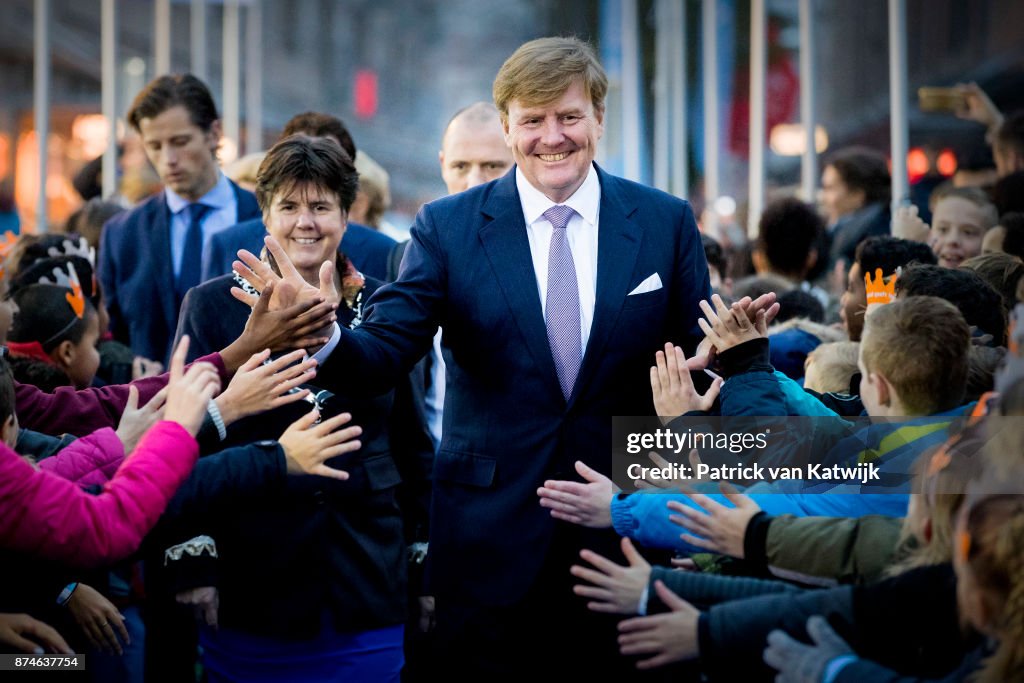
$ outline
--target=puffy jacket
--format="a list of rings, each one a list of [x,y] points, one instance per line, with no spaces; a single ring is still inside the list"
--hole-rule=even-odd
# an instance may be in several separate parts
[[[103,428],[89,435],[73,441],[54,455],[38,460],[39,469],[75,483],[81,487],[105,484],[113,477],[124,460],[125,455],[122,443],[114,430],[110,428]]]
[[[190,472],[198,456],[198,443],[177,422],[161,421],[147,432],[135,451],[98,496],[90,496],[72,482],[36,469],[19,455],[5,446],[0,446],[0,547],[80,566],[99,566],[126,557],[137,549],[143,537],[155,524],[178,487]]]

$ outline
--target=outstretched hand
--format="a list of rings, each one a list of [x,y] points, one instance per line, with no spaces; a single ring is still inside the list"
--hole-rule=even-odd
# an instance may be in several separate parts
[[[342,480],[348,479],[350,475],[345,471],[326,466],[325,462],[330,459],[359,449],[362,443],[356,439],[363,432],[359,426],[340,428],[351,420],[351,414],[344,413],[319,423],[319,412],[314,409],[291,424],[280,438],[279,442],[286,457],[288,472],[292,474],[304,474],[317,475]]]
[[[746,530],[750,521],[760,510],[759,505],[750,497],[740,493],[729,484],[721,483],[720,489],[725,497],[734,507],[724,505],[705,495],[696,493],[685,494],[703,510],[698,510],[677,501],[667,502],[667,507],[679,515],[670,515],[669,520],[687,531],[679,536],[684,542],[707,551],[743,559]]]
[[[227,387],[215,400],[226,425],[245,417],[257,414],[301,400],[309,393],[308,388],[292,392],[303,384],[312,381],[316,373],[316,361],[311,358],[303,359],[306,351],[299,349],[265,364],[271,352],[267,349],[250,358],[236,373]]]
[[[776,303],[777,295],[773,292],[768,292],[753,300],[749,297],[744,297],[732,304],[729,310],[742,311],[746,316],[747,320],[757,323],[763,313],[763,328],[766,334],[767,328],[778,313],[781,307]],[[687,368],[691,371],[698,371],[707,369],[713,362],[717,354],[726,349],[718,347],[713,338],[705,337],[698,346],[693,357],[687,361]],[[699,325],[707,321],[697,320]],[[701,301],[703,310],[705,303]],[[713,295],[713,299],[719,295]],[[706,335],[708,330],[704,330]]]
[[[306,299],[277,310],[271,310],[271,301],[277,288],[274,283],[266,283],[258,297],[252,297],[252,310],[242,333],[237,340],[221,353],[226,366],[230,369],[236,369],[250,359],[252,355],[269,348],[273,352],[316,347],[328,343],[330,326],[336,321],[336,304],[324,300],[320,297]],[[231,292],[239,299],[249,302],[248,295],[234,287]]]
[[[616,488],[610,479],[578,460],[575,465],[577,471],[587,483],[557,480],[546,480],[543,487],[537,490],[541,506],[549,509],[553,518],[592,528],[606,528],[611,526],[611,500]]]
[[[178,423],[195,438],[201,426],[210,400],[220,390],[220,380],[217,370],[210,363],[194,363],[185,371],[185,361],[189,344],[189,338],[186,334],[181,340],[171,359],[167,398],[164,409],[164,419]]]
[[[672,611],[649,616],[631,618],[620,623],[618,627],[620,634],[618,641],[622,655],[653,655],[636,663],[638,669],[649,669],[696,657],[699,653],[698,634],[698,623],[700,611],[668,589],[659,579],[655,584],[655,589],[659,597]]]
[[[682,349],[667,342],[664,351],[656,351],[656,365],[650,368],[650,380],[656,412],[664,425],[673,419],[690,411],[707,411],[711,409],[723,383],[720,378],[716,378],[705,394],[698,393],[692,381]]]
[[[814,645],[808,645],[796,640],[783,631],[778,629],[770,632],[767,639],[768,645],[763,654],[764,662],[779,671],[775,679],[776,683],[817,683],[822,680],[829,663],[838,656],[853,654],[852,648],[833,630],[823,616],[813,616],[808,619],[806,627]]]
[[[0,613],[0,643],[10,647],[19,652],[41,655],[48,651],[54,653],[70,655],[74,654],[73,650],[56,630],[47,624],[25,614]]]
[[[595,568],[593,569],[579,565],[573,565],[570,570],[572,575],[586,582],[574,585],[574,594],[590,599],[586,606],[592,611],[615,614],[636,614],[642,594],[650,578],[651,566],[639,553],[628,538],[622,538],[621,543],[622,551],[628,563],[626,566],[620,565],[590,550],[581,550],[580,557]]]
[[[270,310],[279,310],[292,305],[296,302],[318,298],[336,304],[340,303],[341,295],[335,285],[335,266],[333,260],[324,261],[319,271],[319,286],[308,283],[298,271],[279,242],[274,237],[267,235],[264,240],[267,249],[280,271],[280,275],[268,264],[247,250],[239,250],[237,254],[240,260],[233,262],[233,269],[257,291],[262,292],[267,284],[274,284],[275,291],[270,303]],[[253,307],[256,301],[256,295],[248,294],[237,288],[232,288],[232,295]]]
[[[128,398],[116,431],[117,436],[122,442],[126,456],[131,454],[144,433],[158,421],[164,417],[164,404],[169,390],[166,386],[157,393],[142,407],[138,407],[139,395],[138,388],[130,384]]]

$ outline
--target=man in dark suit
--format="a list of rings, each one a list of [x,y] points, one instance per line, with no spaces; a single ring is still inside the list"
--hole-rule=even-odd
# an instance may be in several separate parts
[[[238,224],[213,236],[208,249],[208,258],[204,261],[203,282],[230,273],[239,249],[244,249],[258,254],[262,248],[266,230],[261,218],[255,218]],[[368,227],[349,222],[340,249],[362,273],[378,280],[389,281],[389,259],[397,242],[390,237]],[[331,115],[317,112],[306,112],[295,116],[286,123],[281,139],[299,133],[315,137],[323,137],[335,140],[348,154],[354,161],[358,153],[353,139],[341,120]]]
[[[556,522],[538,503],[536,490],[548,479],[572,476],[578,459],[600,472],[611,472],[612,416],[654,415],[648,372],[657,351],[668,340],[692,349],[700,336],[698,301],[710,296],[707,266],[693,214],[685,201],[606,173],[592,163],[602,131],[607,79],[590,46],[571,38],[546,38],[524,44],[501,68],[494,84],[495,102],[517,167],[502,178],[425,205],[417,216],[399,279],[373,296],[365,323],[357,330],[341,330],[338,346],[318,372],[377,392],[396,380],[427,351],[440,324],[448,366],[442,442],[435,459],[428,580],[437,601],[437,645],[446,677],[475,680],[581,680],[633,673],[632,663],[618,656],[613,624],[592,614],[572,595],[569,569],[582,547],[609,547],[615,542],[609,535]],[[273,277],[250,257],[246,258],[262,274],[255,282]]]
[[[106,223],[101,239],[99,271],[115,337],[127,343],[135,354],[167,363],[182,298],[187,290],[200,282],[204,249],[214,233],[260,214],[254,195],[233,184],[220,170],[215,156],[221,133],[219,118],[211,93],[201,81],[190,74],[157,77],[138,94],[128,113],[128,122],[140,135],[147,155],[164,184],[165,190]]]

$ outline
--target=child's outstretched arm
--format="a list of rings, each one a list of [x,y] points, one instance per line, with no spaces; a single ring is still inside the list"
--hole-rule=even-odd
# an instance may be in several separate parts
[[[198,446],[194,437],[202,422],[206,403],[219,388],[218,373],[211,365],[194,363],[186,373],[183,368],[187,342],[183,341],[173,358],[170,376],[170,389],[165,410],[165,419],[147,433],[136,450],[98,496],[90,496],[72,483],[37,470],[10,449],[0,446],[0,509],[5,514],[0,529],[0,546],[79,566],[100,566],[132,554],[162,513],[171,497],[190,471],[198,456]]]

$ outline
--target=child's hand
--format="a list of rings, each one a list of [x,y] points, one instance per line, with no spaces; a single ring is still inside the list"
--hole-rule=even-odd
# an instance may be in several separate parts
[[[735,507],[725,506],[704,495],[686,492],[687,496],[703,510],[694,509],[677,501],[668,501],[668,508],[683,515],[670,515],[669,520],[686,530],[680,537],[684,542],[713,553],[721,554],[743,559],[744,555],[744,543],[747,527],[750,521],[760,510],[759,506],[751,497],[738,493],[732,486],[722,483],[719,488],[725,496]]]
[[[237,340],[220,354],[224,357],[227,352],[233,359],[239,356],[236,367],[241,365],[253,355],[264,349],[275,351],[289,350],[323,345],[329,340],[329,336],[321,336],[321,331],[329,328],[337,319],[336,312],[337,305],[324,301],[319,297],[302,300],[292,306],[278,310],[271,309],[270,305],[277,289],[274,282],[268,282],[263,286],[259,297],[252,301],[241,289],[232,288],[231,292],[235,298],[253,306],[243,331]]]
[[[131,643],[127,629],[124,624],[125,618],[109,600],[93,588],[80,582],[67,602],[67,607],[89,642],[96,650],[123,655],[122,640],[126,645]]]
[[[622,551],[628,562],[628,566],[619,565],[598,554],[588,550],[582,550],[580,554],[582,559],[596,568],[592,569],[577,565],[572,566],[570,572],[578,578],[582,579],[592,585],[578,584],[573,589],[575,594],[592,600],[586,605],[591,611],[615,614],[636,614],[641,596],[650,579],[651,565],[636,551],[629,538],[623,538],[621,542]]]
[[[663,424],[667,424],[672,419],[692,410],[709,411],[720,391],[722,379],[715,379],[708,391],[702,395],[697,392],[689,373],[685,356],[680,348],[667,343],[664,351],[656,352],[656,365],[650,369],[650,377],[655,409]]]
[[[190,338],[186,334],[181,340],[171,359],[167,398],[164,410],[164,419],[178,423],[195,438],[202,424],[209,402],[220,389],[219,375],[213,365],[206,363],[193,363],[186,372],[184,368]]]
[[[618,641],[622,655],[653,655],[649,658],[637,662],[637,669],[648,669],[696,657],[699,653],[698,626],[700,611],[667,588],[661,580],[655,582],[655,589],[660,599],[670,608],[671,612],[629,619],[619,623],[620,634]]]
[[[361,427],[355,426],[344,429],[339,428],[351,420],[350,413],[344,413],[318,424],[314,424],[319,417],[318,412],[314,409],[290,425],[279,440],[287,460],[287,466],[289,474],[310,474],[345,480],[349,478],[348,472],[326,466],[325,461],[337,456],[357,450],[361,447],[361,441],[355,440],[361,433]]]
[[[299,349],[263,365],[271,351],[265,350],[252,356],[236,373],[225,390],[215,400],[226,425],[245,417],[263,412],[301,400],[310,393],[305,389],[291,393],[290,391],[313,379],[317,362],[312,357],[300,362],[306,351]]]
[[[553,518],[592,528],[606,528],[611,526],[611,515],[610,506],[615,487],[611,480],[578,460],[575,469],[589,483],[584,483],[569,481],[547,480],[537,492],[540,497],[541,506],[550,509]]]
[[[145,358],[141,356],[135,356],[132,363],[132,380],[136,380],[148,377],[154,377],[162,374],[164,369],[162,363]]]
[[[720,353],[746,342],[767,336],[767,309],[756,309],[753,318],[749,317],[746,308],[738,302],[729,307],[725,305],[720,296],[716,294],[712,296],[713,307],[703,300],[699,304],[707,319],[699,319],[698,324]],[[778,303],[771,306],[777,312]]]
[[[732,308],[744,312],[748,320],[757,322],[763,317],[763,325],[765,336],[767,332],[767,327],[779,312],[780,308],[776,301],[776,294],[771,291],[753,300],[749,297],[745,297],[733,303]],[[705,337],[698,346],[692,358],[686,361],[687,368],[692,371],[699,371],[708,368],[714,360],[716,353],[724,350],[716,347],[711,338]],[[703,321],[698,320],[698,325]]]
[[[899,207],[893,215],[891,223],[891,232],[893,237],[927,244],[930,232],[929,227],[919,216],[917,207],[912,205]]]
[[[163,418],[165,402],[168,394],[168,387],[164,387],[156,394],[142,407],[138,407],[138,389],[134,386],[129,386],[129,395],[116,432],[123,445],[126,456],[131,454],[144,433],[158,421]]]
[[[770,632],[767,639],[768,645],[763,654],[763,661],[779,671],[775,680],[799,683],[823,680],[829,664],[837,657],[853,654],[852,648],[833,630],[824,616],[816,615],[809,618],[806,625],[807,634],[814,644],[808,645],[794,639],[781,629],[777,629]]]
[[[0,613],[0,642],[16,651],[31,654],[42,655],[46,651],[54,653],[73,655],[74,651],[54,628],[26,614]]]

